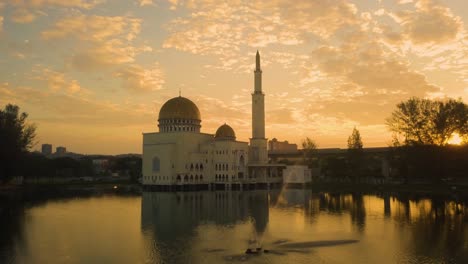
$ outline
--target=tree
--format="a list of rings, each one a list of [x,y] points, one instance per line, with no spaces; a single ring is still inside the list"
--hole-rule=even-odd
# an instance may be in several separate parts
[[[363,145],[359,130],[358,130],[355,128],[354,128],[352,133],[350,137],[349,135],[348,142],[348,150],[358,150],[356,151],[362,150],[363,146]]]
[[[362,138],[361,139],[360,133],[358,129],[354,128],[351,134],[348,139],[348,167],[350,170],[350,174],[355,180],[359,178],[363,173],[364,169],[364,158]]]
[[[306,137],[306,138],[302,140],[302,143],[304,163],[310,166],[312,165],[312,160],[317,148],[317,144],[313,140],[308,137]]]
[[[446,145],[452,134],[457,133],[464,139],[468,131],[468,106],[460,100],[449,99],[444,101],[437,101],[426,99],[412,98],[404,102],[399,103],[396,109],[386,121],[390,130],[395,133],[395,138],[402,137],[404,140],[403,144],[408,145],[436,145],[441,146]],[[394,142],[398,145],[398,140]]]
[[[26,153],[33,147],[36,134],[36,128],[34,124],[28,124],[26,121],[28,114],[24,112],[20,113],[18,106],[9,104],[5,106],[4,110],[0,110],[0,177],[0,181],[4,181],[18,173],[20,166]]]

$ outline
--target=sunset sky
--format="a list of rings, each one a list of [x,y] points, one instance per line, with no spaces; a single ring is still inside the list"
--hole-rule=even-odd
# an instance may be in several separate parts
[[[239,140],[247,141],[251,133],[251,98],[256,49],[261,53],[266,109],[266,137],[298,143],[306,136],[313,138],[321,148],[345,146],[354,126],[360,130],[365,147],[388,145],[391,136],[384,122],[397,103],[413,96],[432,98],[453,97],[468,100],[468,0],[353,0],[309,0],[233,1],[203,0],[199,1],[159,0],[3,0],[0,4],[0,108],[11,102],[30,114],[28,119],[37,125],[37,150],[43,142],[64,146],[71,152],[94,154],[141,153],[142,132],[157,131],[157,117],[162,104],[180,92],[199,106],[202,118],[202,132],[214,133],[217,127],[225,123],[233,126]]]

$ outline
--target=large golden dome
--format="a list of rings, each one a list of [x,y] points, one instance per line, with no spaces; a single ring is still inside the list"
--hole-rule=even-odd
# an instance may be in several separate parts
[[[201,121],[200,111],[196,105],[190,100],[184,97],[179,96],[171,99],[166,102],[161,108],[159,114],[159,120],[166,119],[186,119],[197,120]]]
[[[235,140],[236,138],[234,130],[228,125],[226,123],[218,128],[215,134],[215,138],[218,139],[228,139]]]

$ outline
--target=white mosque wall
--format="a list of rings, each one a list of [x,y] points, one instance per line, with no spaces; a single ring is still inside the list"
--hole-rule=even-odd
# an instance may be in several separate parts
[[[143,135],[143,184],[148,185],[200,184],[215,183],[227,183],[243,181],[247,179],[248,173],[247,165],[249,159],[248,155],[249,149],[248,143],[232,140],[215,140],[213,135],[208,134],[185,132],[175,132],[173,133],[148,133]]]
[[[237,182],[245,180],[247,177],[248,149],[248,142],[243,142],[228,140],[219,140],[213,142],[213,165],[212,163],[213,173],[214,177],[213,178],[214,182],[220,182],[224,183],[233,182]]]
[[[169,185],[186,180],[186,183],[190,181],[190,175],[199,177],[204,173],[200,170],[200,166],[206,156],[200,152],[200,145],[212,140],[212,135],[206,134],[186,132],[177,132],[175,133],[151,133],[143,134],[143,183],[148,184]],[[192,171],[189,165],[198,166],[197,174],[193,175],[193,168]],[[159,167],[156,161],[159,160]],[[180,176],[179,180],[176,176]],[[187,175],[187,179],[183,178]]]

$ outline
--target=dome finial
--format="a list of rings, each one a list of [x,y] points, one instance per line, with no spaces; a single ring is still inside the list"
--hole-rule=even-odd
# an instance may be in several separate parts
[[[181,88],[179,88],[179,97],[181,97]]]

